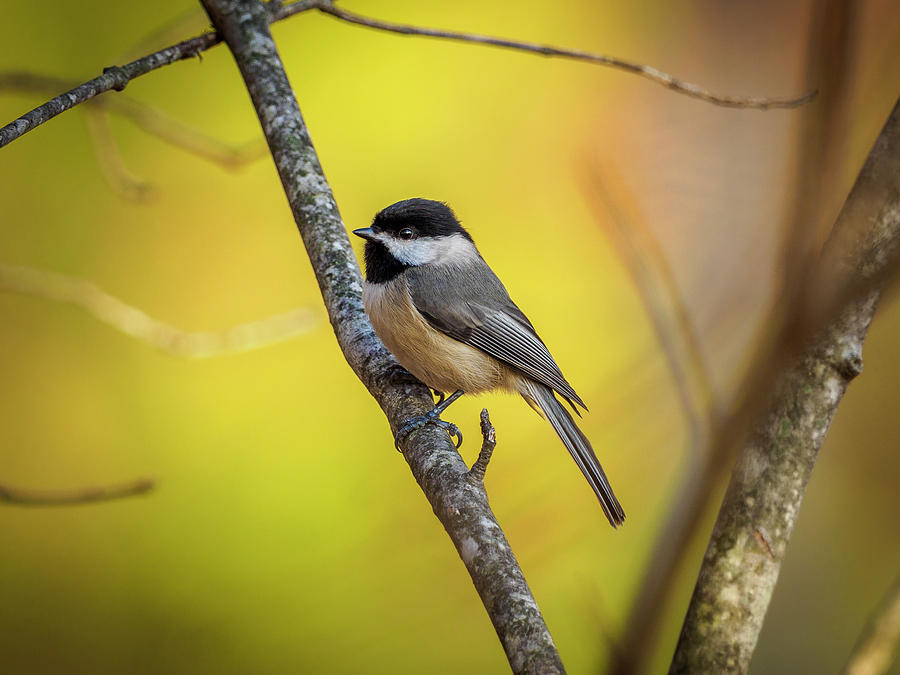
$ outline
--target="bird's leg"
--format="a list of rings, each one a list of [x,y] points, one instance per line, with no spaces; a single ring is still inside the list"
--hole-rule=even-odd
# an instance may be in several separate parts
[[[408,420],[397,432],[395,438],[395,446],[399,447],[399,443],[412,432],[423,427],[427,424],[432,424],[441,428],[447,431],[451,438],[456,437],[456,447],[459,448],[462,443],[462,434],[456,425],[440,419],[440,414],[463,394],[463,390],[458,390],[445,399],[441,393],[441,398],[432,410],[425,414]]]

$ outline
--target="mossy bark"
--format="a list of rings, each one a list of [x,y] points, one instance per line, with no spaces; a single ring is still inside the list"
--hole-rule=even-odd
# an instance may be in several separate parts
[[[215,26],[232,51],[258,115],[301,236],[316,275],[334,332],[348,363],[382,408],[395,431],[408,419],[430,410],[433,404],[429,389],[401,369],[376,335],[362,308],[361,275],[335,200],[326,179],[269,30],[265,6],[257,0],[201,0]],[[439,520],[450,536],[471,577],[503,645],[514,673],[560,673],[565,672],[554,644],[513,553],[490,508],[483,484],[468,479],[468,469],[445,432],[430,426],[412,434],[401,444],[404,456]],[[384,448],[393,448],[390,436],[384,434]]]

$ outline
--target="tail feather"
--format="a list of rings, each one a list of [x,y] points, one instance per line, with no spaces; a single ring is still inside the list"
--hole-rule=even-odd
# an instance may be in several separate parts
[[[603,510],[611,525],[616,527],[624,522],[625,514],[587,438],[576,425],[568,410],[559,402],[550,388],[542,384],[527,379],[520,393],[532,407],[537,407],[552,426],[565,445],[597,496]]]

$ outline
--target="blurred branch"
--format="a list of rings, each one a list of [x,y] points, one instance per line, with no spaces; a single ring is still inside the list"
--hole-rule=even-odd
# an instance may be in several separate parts
[[[184,11],[161,24],[153,27],[144,37],[133,43],[124,51],[118,54],[114,61],[131,61],[164,45],[178,41],[183,35],[209,30],[209,20],[202,8],[197,6],[189,6]]]
[[[614,665],[614,673],[644,672],[655,641],[665,607],[718,482],[737,455],[752,426],[765,412],[780,373],[789,369],[806,344],[853,299],[866,295],[877,284],[873,278],[861,284],[843,279],[831,300],[823,301],[823,291],[836,288],[834,271],[827,265],[816,266],[816,229],[822,214],[820,202],[825,189],[826,159],[835,157],[834,149],[822,149],[840,135],[838,111],[846,92],[853,12],[844,1],[817,6],[812,23],[808,80],[826,83],[825,96],[809,109],[802,132],[794,196],[782,253],[782,277],[779,297],[768,317],[744,378],[732,403],[722,413],[711,407],[706,451],[692,454],[689,468],[671,513],[651,555],[651,562],[627,625],[619,660]]]
[[[900,576],[892,585],[874,613],[854,650],[844,671],[844,675],[882,675],[888,672],[895,658],[895,654],[900,637]]]
[[[142,201],[149,197],[152,191],[151,185],[131,172],[125,164],[120,154],[111,130],[108,117],[103,111],[97,110],[95,106],[87,105],[85,109],[85,118],[95,154],[103,176],[111,188],[123,198],[133,201]]]
[[[12,292],[34,296],[75,305],[101,321],[124,333],[173,355],[188,358],[203,358],[258,349],[308,332],[315,321],[310,310],[302,308],[256,321],[238,325],[223,331],[187,332],[158,320],[110,295],[89,281],[28,267],[0,264],[0,292]]]
[[[17,488],[6,485],[0,485],[0,502],[25,506],[60,506],[84,504],[120,499],[144,494],[154,489],[155,485],[153,480],[146,478],[143,478],[121,484],[73,489],[69,490],[37,490]]]
[[[679,401],[690,430],[688,460],[676,498],[648,558],[647,567],[617,648],[610,651],[610,669],[616,672],[639,672],[652,651],[648,646],[653,644],[665,615],[664,608],[675,583],[684,551],[684,540],[693,530],[694,522],[693,514],[698,502],[706,503],[702,477],[710,460],[709,435],[719,416],[715,391],[685,301],[662,249],[639,210],[637,200],[611,166],[596,166],[587,172],[591,178],[582,191],[595,212],[595,220],[604,230],[630,275],[652,324],[672,375]]]
[[[583,186],[583,193],[595,214],[595,221],[603,230],[629,274],[647,313],[671,373],[682,409],[690,430],[690,447],[693,453],[703,452],[707,430],[711,424],[709,417],[715,415],[716,395],[695,329],[689,315],[685,301],[663,250],[637,206],[637,200],[611,166],[596,165],[588,168],[589,181]]]
[[[876,142],[836,222],[822,259],[826,266],[821,274],[833,274],[832,260],[840,260],[840,278],[869,280],[872,284],[817,333],[808,348],[790,369],[780,375],[773,403],[757,423],[736,464],[702,566],[677,647],[670,672],[746,672],[818,452],[845,388],[862,369],[861,347],[876,306],[885,271],[896,265],[900,241],[900,105],[898,101]]]
[[[101,117],[108,113],[118,114],[128,119],[141,129],[167,143],[230,170],[236,170],[267,155],[263,139],[255,139],[241,145],[231,145],[210,136],[201,130],[190,126],[145,103],[136,100],[126,95],[112,97],[97,97],[85,101],[89,111],[93,111],[96,117]],[[0,91],[49,95],[56,91],[77,86],[74,82],[60,78],[19,71],[0,72]],[[110,145],[111,137],[109,141],[102,141],[103,145]],[[109,124],[105,119],[96,123]]]
[[[683,81],[655,68],[610,56],[546,45],[497,38],[467,33],[431,29],[380,21],[337,8],[331,0],[301,0],[284,6],[279,2],[269,2],[267,8],[267,21],[273,23],[315,8],[343,21],[398,34],[424,36],[512,49],[546,56],[567,58],[615,68],[639,75],[681,94],[717,105],[734,108],[770,109],[798,107],[812,100],[817,95],[815,90],[798,97],[736,97],[713,94],[700,86]],[[222,38],[214,31],[186,40],[123,65],[105,68],[102,75],[75,87],[41,105],[0,129],[0,148],[61,113],[111,90],[122,91],[131,80],[177,61],[195,57],[220,43]]]
[[[320,0],[316,6],[319,10],[344,21],[379,30],[400,34],[452,40],[528,52],[545,56],[566,58],[610,67],[632,73],[648,79],[677,93],[719,106],[748,109],[795,108],[808,102],[817,95],[815,90],[798,97],[737,97],[714,94],[697,85],[683,81],[653,67],[610,56],[554,46],[467,33],[426,28],[377,20],[336,7],[331,0]],[[292,5],[288,5],[283,11],[290,12]]]
[[[314,270],[337,340],[349,365],[383,409],[394,431],[410,418],[432,409],[433,400],[427,387],[404,372],[376,336],[361,304],[361,274],[333,195],[326,180],[270,32],[265,7],[257,0],[203,0],[204,7],[231,49],[260,120],[296,222]],[[431,506],[457,548],[502,643],[514,673],[564,673],[556,648],[510,547],[491,510],[483,484],[468,479],[468,468],[445,432],[435,427],[428,426],[401,441],[402,453]]]

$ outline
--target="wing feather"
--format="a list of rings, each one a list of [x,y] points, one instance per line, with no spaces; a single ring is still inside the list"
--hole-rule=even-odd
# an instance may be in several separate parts
[[[467,271],[467,287],[462,289],[449,278],[451,270],[437,266],[414,267],[406,271],[411,295],[415,307],[432,327],[459,341],[480,349],[534,380],[548,386],[565,398],[576,411],[573,401],[586,409],[583,402],[565,378],[530,322],[510,298],[502,283],[486,266]]]

